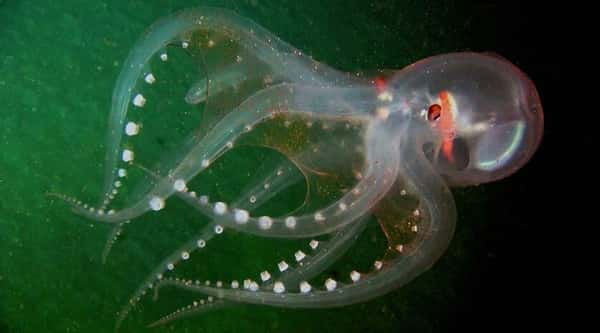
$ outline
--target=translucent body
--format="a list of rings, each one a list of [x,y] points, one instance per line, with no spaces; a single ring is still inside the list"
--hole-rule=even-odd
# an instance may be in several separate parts
[[[120,225],[143,214],[164,208],[169,198],[176,196],[212,220],[202,230],[161,262],[135,292],[119,316],[117,328],[148,289],[172,285],[217,298],[216,303],[197,304],[159,320],[160,324],[193,312],[201,312],[230,301],[288,307],[323,307],[347,305],[373,298],[410,281],[431,266],[449,245],[455,225],[455,206],[447,185],[471,185],[506,177],[527,162],[539,144],[543,126],[542,108],[535,87],[521,71],[499,56],[471,53],[456,53],[431,57],[384,77],[365,78],[335,70],[313,60],[250,21],[218,8],[189,9],[155,23],[133,47],[114,89],[107,144],[105,188],[101,203],[95,207],[62,195],[78,213],[95,220]],[[267,238],[293,239],[332,235],[317,246],[311,241],[312,255],[295,252],[296,266],[283,269],[277,280],[269,278],[260,284],[250,279],[237,287],[203,285],[165,277],[178,263],[206,246],[207,241],[231,229]],[[226,153],[241,146],[260,146],[276,151],[283,158],[269,165],[232,198],[212,198],[210,184],[190,185]],[[328,268],[349,248],[373,215],[388,239],[388,251],[366,271],[353,271],[347,281],[327,280],[324,286],[310,286],[310,280]],[[303,202],[292,210],[266,215],[253,213],[300,181],[306,190]],[[157,139],[142,141],[154,135]]]

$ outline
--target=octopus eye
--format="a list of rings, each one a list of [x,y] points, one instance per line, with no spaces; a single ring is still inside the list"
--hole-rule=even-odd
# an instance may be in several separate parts
[[[436,121],[440,118],[442,109],[440,105],[438,104],[431,104],[433,105],[429,106],[427,114],[427,119],[430,121]]]

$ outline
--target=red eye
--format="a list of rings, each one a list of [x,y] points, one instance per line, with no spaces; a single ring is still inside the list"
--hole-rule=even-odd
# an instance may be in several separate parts
[[[430,121],[435,121],[439,119],[440,118],[442,109],[440,105],[438,104],[433,104],[428,108],[427,119]]]

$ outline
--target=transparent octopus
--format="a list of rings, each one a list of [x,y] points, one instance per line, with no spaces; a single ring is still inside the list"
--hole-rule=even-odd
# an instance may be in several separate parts
[[[106,148],[105,187],[101,202],[95,206],[62,194],[53,194],[68,202],[77,213],[91,219],[115,225],[103,255],[104,259],[124,224],[145,213],[162,210],[172,195],[195,208],[207,218],[200,231],[168,256],[146,277],[117,316],[116,331],[143,296],[169,285],[203,295],[201,299],[158,320],[151,325],[163,324],[178,318],[236,302],[295,308],[314,308],[342,306],[374,298],[407,283],[429,268],[445,251],[453,235],[456,213],[449,186],[466,186],[497,180],[513,173],[528,161],[538,146],[543,130],[543,115],[539,97],[532,82],[517,68],[496,54],[456,53],[430,57],[398,71],[378,71],[372,75],[340,72],[313,60],[251,21],[219,8],[196,8],[179,12],[156,22],[133,47],[114,88]],[[212,282],[202,275],[195,280],[174,277],[176,267],[204,250],[213,239],[232,230],[265,238],[306,239],[305,246],[256,276]],[[227,154],[241,147],[258,147],[278,153],[276,162],[264,162],[259,170],[238,170],[256,175],[229,198],[207,183],[194,180],[208,172]],[[369,221],[377,221],[387,240],[387,249],[369,266],[348,270],[343,277],[314,281],[347,251]],[[285,211],[263,209],[267,203],[288,201],[289,188],[302,183],[302,203]]]

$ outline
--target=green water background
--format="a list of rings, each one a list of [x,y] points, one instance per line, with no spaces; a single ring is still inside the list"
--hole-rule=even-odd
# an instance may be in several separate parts
[[[437,332],[472,326],[492,331],[514,326],[533,325],[528,310],[542,294],[535,271],[539,252],[532,238],[543,223],[533,211],[543,208],[537,199],[544,179],[540,174],[553,139],[554,120],[550,116],[557,97],[552,84],[559,80],[561,71],[549,57],[547,39],[540,39],[552,27],[536,25],[540,19],[532,10],[509,2],[433,1],[313,1],[263,0],[199,1],[82,1],[0,0],[0,332],[112,332],[115,314],[139,282],[160,258],[160,254],[142,251],[134,245],[136,236],[147,232],[158,238],[170,236],[157,225],[133,229],[112,255],[113,264],[101,266],[99,256],[109,229],[72,215],[66,207],[45,197],[44,192],[53,191],[92,196],[101,188],[104,134],[112,87],[133,41],[155,20],[176,10],[197,5],[221,5],[248,17],[316,59],[343,70],[367,70],[377,68],[399,68],[427,56],[445,52],[467,50],[497,52],[523,68],[538,85],[547,116],[544,144],[532,162],[510,179],[494,184],[455,191],[459,215],[456,235],[444,257],[429,271],[403,288],[369,302],[338,309],[312,310],[290,310],[251,306],[240,306],[179,321],[167,326],[147,331],[171,332]],[[143,331],[143,324],[172,308],[163,305],[159,312],[143,315],[152,305],[150,301],[140,315],[126,324],[129,332]]]

